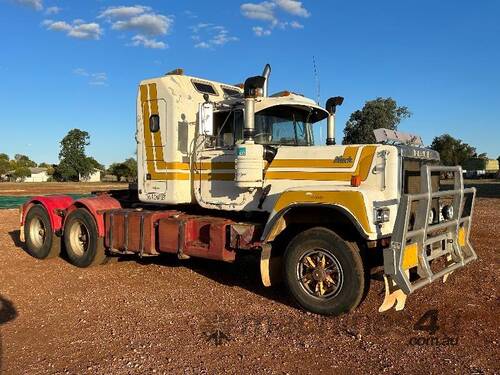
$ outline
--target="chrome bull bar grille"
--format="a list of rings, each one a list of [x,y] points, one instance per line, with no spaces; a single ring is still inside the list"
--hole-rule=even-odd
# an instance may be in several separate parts
[[[421,189],[419,194],[406,194],[402,196],[398,211],[390,246],[384,250],[384,269],[386,277],[392,282],[393,289],[398,288],[407,295],[441,277],[445,278],[452,272],[478,258],[469,240],[476,188],[464,189],[462,171],[461,166],[451,167],[424,165],[421,169]],[[441,222],[429,222],[433,199],[445,197],[451,201],[452,213],[450,218]],[[431,184],[431,172],[444,172],[453,173],[454,179],[453,190],[447,190],[433,191]],[[444,258],[445,266],[435,272],[431,267],[431,263],[442,257]],[[413,202],[417,204],[416,211],[412,218],[411,207]],[[386,281],[386,290],[390,286]],[[410,278],[410,271],[417,271],[412,274]]]

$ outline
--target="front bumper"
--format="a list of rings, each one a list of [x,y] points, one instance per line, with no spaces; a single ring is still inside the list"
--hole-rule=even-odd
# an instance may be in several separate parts
[[[424,165],[421,169],[421,186],[420,193],[403,195],[399,207],[390,246],[384,250],[384,270],[386,278],[390,279],[389,284],[386,279],[386,288],[392,286],[393,290],[399,288],[405,296],[426,285],[442,277],[446,278],[451,272],[463,267],[478,258],[469,240],[476,189],[472,188],[464,189],[461,166],[451,167]],[[451,200],[453,209],[453,216],[448,220],[432,224],[428,222],[432,201],[436,198],[446,198]],[[454,185],[452,190],[445,190],[433,191],[431,183],[431,172],[443,172],[454,173]],[[416,202],[416,211],[413,218],[411,212],[412,202]],[[444,266],[439,264],[439,258],[444,259]],[[434,263],[441,267],[434,267]]]

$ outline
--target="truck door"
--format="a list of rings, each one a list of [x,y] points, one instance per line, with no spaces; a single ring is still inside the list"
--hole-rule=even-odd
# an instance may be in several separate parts
[[[234,182],[235,162],[235,143],[242,141],[243,123],[243,114],[241,110],[235,111],[214,113],[213,147],[204,148],[199,154],[195,163],[194,183],[199,189],[203,201],[214,204],[221,205],[235,205],[235,203],[240,201],[241,190],[237,188]]]
[[[167,189],[166,174],[165,151],[167,126],[166,107],[166,100],[157,97],[157,92],[156,83],[141,85],[142,132],[143,146],[144,189],[150,200],[164,200]]]

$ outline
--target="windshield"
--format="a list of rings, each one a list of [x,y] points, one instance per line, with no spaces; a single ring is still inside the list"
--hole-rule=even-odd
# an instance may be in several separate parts
[[[300,109],[293,109],[288,106],[277,106],[266,109],[255,114],[255,132],[254,139],[256,143],[274,145],[289,145],[304,146],[313,145],[313,139],[311,122],[311,111]]]

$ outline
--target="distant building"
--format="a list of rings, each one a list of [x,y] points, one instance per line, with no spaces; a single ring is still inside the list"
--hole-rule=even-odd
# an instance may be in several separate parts
[[[23,181],[26,182],[46,182],[49,178],[49,176],[47,172],[47,168],[31,167],[33,168],[29,168],[31,175],[30,177],[26,177]]]
[[[101,175],[102,171],[100,170],[95,170],[94,172],[90,174],[87,178],[82,177],[84,176],[79,175],[79,181],[82,182],[100,182],[101,180]]]
[[[466,169],[466,178],[479,178],[486,177],[493,178],[497,176],[499,172],[499,161],[495,159],[479,158],[470,158],[464,162],[462,166],[465,171]]]

